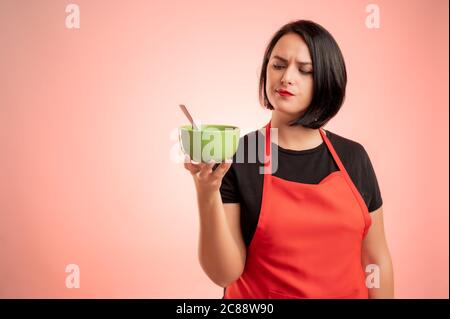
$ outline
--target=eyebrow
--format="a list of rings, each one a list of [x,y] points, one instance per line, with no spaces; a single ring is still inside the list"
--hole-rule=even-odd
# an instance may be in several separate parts
[[[309,65],[307,64],[311,65],[313,63],[309,62],[296,61],[298,65]],[[277,55],[276,55],[272,57],[280,60],[284,62],[287,62],[287,60]]]

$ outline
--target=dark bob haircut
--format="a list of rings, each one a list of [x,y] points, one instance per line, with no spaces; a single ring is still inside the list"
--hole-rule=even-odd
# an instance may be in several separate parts
[[[347,78],[345,63],[341,52],[338,45],[330,33],[320,25],[311,21],[305,20],[299,20],[286,24],[277,31],[270,41],[267,47],[264,55],[259,84],[259,98],[261,105],[270,110],[274,109],[267,98],[266,89],[266,75],[268,62],[273,49],[279,39],[284,35],[290,33],[294,33],[300,36],[305,42],[308,48],[312,59],[313,71],[313,96],[311,102],[306,111],[301,117],[289,124],[292,126],[297,125],[301,125],[308,128],[316,129],[321,127],[337,114],[344,100]]]

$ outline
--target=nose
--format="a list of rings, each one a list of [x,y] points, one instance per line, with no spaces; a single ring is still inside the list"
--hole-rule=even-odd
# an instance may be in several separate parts
[[[293,83],[293,72],[292,72],[290,67],[287,67],[281,79],[282,84],[285,85],[292,85]]]
[[[292,82],[289,80],[285,80],[283,77],[281,81],[281,82],[284,86],[291,85],[292,85]]]

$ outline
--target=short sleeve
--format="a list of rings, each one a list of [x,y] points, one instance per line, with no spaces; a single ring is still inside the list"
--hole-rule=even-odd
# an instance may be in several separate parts
[[[362,154],[362,170],[361,174],[362,178],[362,187],[363,191],[362,194],[365,201],[367,205],[369,212],[373,212],[382,206],[383,202],[380,189],[374,168],[367,152],[363,146],[361,146]]]
[[[222,199],[222,203],[240,203],[241,201],[237,179],[236,175],[236,171],[235,162],[233,162],[230,168],[222,179],[222,183],[220,188],[220,192]]]

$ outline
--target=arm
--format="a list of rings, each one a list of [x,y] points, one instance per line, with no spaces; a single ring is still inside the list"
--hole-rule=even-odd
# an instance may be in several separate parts
[[[380,276],[379,281],[379,287],[371,288],[369,285],[369,298],[374,299],[385,299],[394,298],[394,290],[393,269],[392,262],[385,236],[382,207],[381,207],[370,214],[372,219],[372,224],[363,242],[362,253],[362,263],[365,270],[367,265],[375,265],[378,267]],[[368,276],[372,275],[369,271]],[[372,274],[375,275],[376,271]]]
[[[226,287],[231,283],[239,278],[243,271],[245,265],[246,253],[245,245],[242,238],[239,219],[240,211],[240,204],[223,204],[221,198],[220,193],[217,192],[208,198],[203,199],[199,196],[198,202],[200,217],[199,254],[200,264],[205,272],[213,282],[222,287]]]
[[[199,260],[203,270],[212,281],[221,287],[225,287],[239,278],[243,271],[245,265],[246,251],[240,228],[240,204],[223,204],[219,190],[222,179],[231,164],[227,163],[222,163],[213,172],[212,165],[187,163],[185,166],[191,173],[194,178],[196,188],[200,222],[199,244],[198,248]]]

